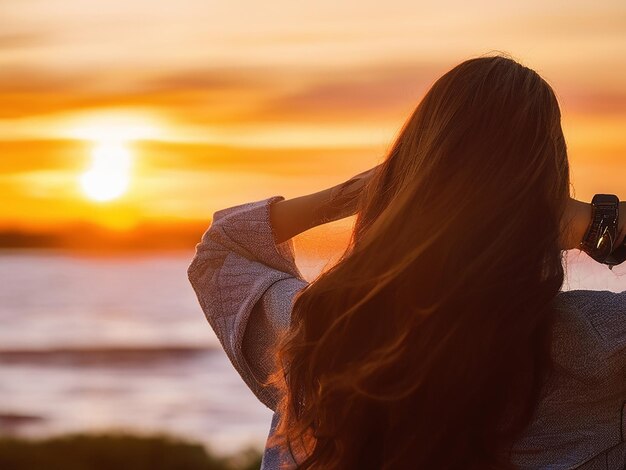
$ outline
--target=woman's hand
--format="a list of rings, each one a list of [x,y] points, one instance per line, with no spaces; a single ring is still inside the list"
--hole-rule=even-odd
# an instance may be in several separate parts
[[[316,226],[354,215],[358,206],[359,198],[363,189],[374,173],[380,165],[360,173],[340,184],[314,193],[273,203],[270,207],[270,219],[273,229],[276,243],[281,243],[298,234]]]
[[[327,203],[320,208],[320,220],[322,224],[325,219],[328,222],[351,216],[355,214],[357,209],[360,197],[365,186],[378,169],[380,165],[360,173],[352,177],[346,181],[329,189],[329,197]]]

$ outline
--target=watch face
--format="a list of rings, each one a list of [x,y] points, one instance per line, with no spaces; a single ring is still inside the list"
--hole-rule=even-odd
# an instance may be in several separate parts
[[[592,200],[592,205],[619,205],[619,199],[616,195],[612,194],[596,194]]]
[[[593,211],[591,224],[589,229],[584,238],[583,243],[586,252],[595,260],[603,264],[615,247],[618,218],[619,199],[616,195],[610,194],[596,194],[592,201]]]

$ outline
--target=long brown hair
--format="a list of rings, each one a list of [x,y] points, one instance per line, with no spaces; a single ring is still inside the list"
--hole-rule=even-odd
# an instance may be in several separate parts
[[[295,299],[290,327],[276,347],[276,369],[270,380],[282,393],[276,410],[281,418],[271,443],[291,453],[302,469],[383,469],[515,468],[509,462],[509,448],[531,420],[552,368],[550,351],[554,299],[564,282],[563,254],[559,245],[561,222],[569,195],[569,167],[558,102],[550,85],[533,70],[502,54],[467,59],[436,80],[403,126],[392,147],[362,193],[350,244],[337,263],[304,288]]]

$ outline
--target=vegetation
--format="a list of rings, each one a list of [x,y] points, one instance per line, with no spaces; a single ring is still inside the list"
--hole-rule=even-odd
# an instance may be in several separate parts
[[[116,433],[108,434],[72,434],[36,440],[11,437],[0,437],[0,469],[7,470],[112,470],[259,470],[262,454],[257,449],[247,449],[238,455],[225,458],[216,456],[200,443],[184,441],[165,435],[141,436]]]

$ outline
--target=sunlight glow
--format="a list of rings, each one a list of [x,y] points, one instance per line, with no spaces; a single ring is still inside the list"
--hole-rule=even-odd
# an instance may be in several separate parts
[[[89,140],[98,142],[109,141],[127,141],[153,139],[159,137],[162,127],[157,116],[151,113],[128,109],[118,109],[105,111],[78,113],[61,120],[59,134],[68,138],[80,140]]]
[[[130,151],[125,141],[104,141],[97,142],[92,152],[92,158],[91,167],[80,176],[80,183],[83,191],[89,199],[100,202],[106,202],[117,198],[123,195],[128,189],[130,181],[130,173],[132,160]]]

